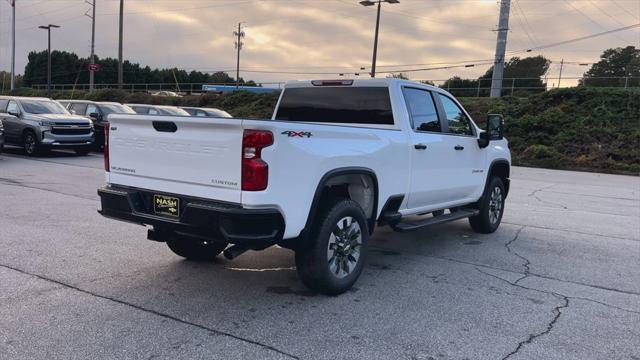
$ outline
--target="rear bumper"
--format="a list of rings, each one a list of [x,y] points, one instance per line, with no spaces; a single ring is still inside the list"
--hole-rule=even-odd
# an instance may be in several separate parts
[[[101,199],[101,209],[97,211],[105,217],[146,225],[150,225],[164,233],[168,232],[179,233],[184,235],[215,240],[224,240],[233,244],[240,244],[258,248],[266,247],[274,244],[281,240],[284,230],[284,220],[280,212],[276,209],[246,209],[237,204],[232,204],[171,194],[153,192],[149,190],[125,187],[108,186],[98,189],[98,194]],[[172,196],[180,199],[180,217],[175,217],[162,216],[153,214],[153,194]]]

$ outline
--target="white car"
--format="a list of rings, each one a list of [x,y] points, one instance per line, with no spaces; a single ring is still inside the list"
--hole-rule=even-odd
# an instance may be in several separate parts
[[[500,224],[508,191],[511,156],[502,134],[503,122],[501,115],[488,115],[488,131],[482,131],[453,96],[440,88],[398,79],[300,81],[286,84],[271,120],[219,119],[212,121],[205,118],[127,115],[119,114],[111,116],[108,149],[105,153],[106,184],[99,192],[103,216],[150,226],[148,239],[165,242],[177,255],[196,260],[211,260],[224,251],[226,257],[233,258],[249,249],[260,250],[276,244],[294,250],[298,275],[309,288],[328,294],[338,294],[349,289],[361,274],[370,236],[376,226],[388,226],[397,231],[409,231],[466,217],[475,231],[491,234]]]

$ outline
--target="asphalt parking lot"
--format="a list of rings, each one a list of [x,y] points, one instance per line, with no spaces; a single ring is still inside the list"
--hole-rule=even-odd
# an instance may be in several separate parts
[[[0,359],[83,359],[87,358],[142,359],[508,359],[640,359],[640,177],[521,168],[512,170],[512,188],[501,228],[492,235],[474,234],[464,220],[414,233],[398,234],[381,227],[375,233],[367,267],[353,291],[331,298],[309,292],[298,280],[291,251],[278,248],[248,253],[233,261],[221,258],[210,264],[186,262],[169,251],[164,244],[147,241],[145,227],[103,219],[96,211],[99,205],[96,189],[104,182],[101,154],[79,157],[61,152],[42,158],[26,158],[19,149],[8,148],[0,159]]]

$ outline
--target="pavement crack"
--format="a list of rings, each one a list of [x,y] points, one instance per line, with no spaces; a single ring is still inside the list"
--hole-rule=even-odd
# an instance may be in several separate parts
[[[509,253],[514,255],[524,261],[523,265],[524,271],[523,276],[519,279],[515,281],[515,283],[529,276],[530,272],[530,264],[531,264],[530,260],[525,257],[521,255],[511,248],[511,245],[518,239],[520,234],[527,226],[521,226],[516,232],[516,233],[512,239],[506,243],[505,242],[505,247]]]
[[[525,226],[529,228],[548,230],[554,231],[565,232],[576,234],[586,235],[609,238],[621,240],[635,241],[636,242],[640,240],[635,239],[618,236],[613,235],[609,235],[594,233],[563,229],[547,227],[535,225],[528,225],[517,223],[508,222],[502,221],[502,224],[517,226]]]
[[[155,310],[150,309],[109,296],[103,295],[68,284],[61,281],[36,274],[8,265],[0,264],[1,267],[40,279],[45,281],[50,282],[75,291],[123,305],[154,315],[158,316],[207,331],[214,334],[231,338],[250,344],[258,346],[262,348],[285,356],[290,358],[299,360],[300,357],[288,353],[273,346],[249,339],[223,331],[208,327],[207,326],[192,322]]]
[[[529,337],[525,340],[520,342],[514,350],[502,358],[502,360],[505,360],[516,354],[525,346],[532,343],[535,340],[550,333],[553,329],[558,320],[562,314],[561,309],[567,308],[569,305],[569,298],[563,296],[563,302],[552,310],[554,316],[551,320],[547,325],[546,329],[541,332],[529,335]]]
[[[553,205],[558,206],[566,210],[570,209],[565,205],[549,201],[541,199],[537,194],[539,192],[543,192],[541,191],[547,190],[555,186],[555,184],[547,186],[537,189],[536,189],[527,195],[528,197],[532,197],[538,201],[539,202],[544,204],[544,203]]]

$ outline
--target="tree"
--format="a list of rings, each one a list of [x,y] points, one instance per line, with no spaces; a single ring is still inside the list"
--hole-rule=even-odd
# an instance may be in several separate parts
[[[2,83],[0,86],[0,91],[5,92],[6,92],[10,90],[11,82],[11,73],[7,71],[0,71],[0,80]],[[15,85],[16,89],[21,87],[22,85],[22,76],[20,75],[16,75],[15,78]]]
[[[627,86],[640,86],[640,50],[633,46],[628,46],[623,48],[613,48],[605,50],[600,57],[600,61],[596,63],[585,73],[580,81],[580,85],[597,86],[625,86],[625,77],[632,77],[626,80]],[[612,79],[612,77],[620,77],[617,79]]]
[[[399,73],[392,73],[386,76],[386,78],[400,79],[405,80],[410,80],[408,77],[401,72]]]
[[[538,55],[539,56],[529,57],[521,59],[518,57],[513,57],[505,64],[502,87],[504,93],[510,94],[512,87],[520,92],[541,92],[546,90],[546,83],[541,79],[548,71],[551,61],[542,56]],[[489,79],[491,79],[493,74],[493,66],[483,75],[479,79],[483,88],[489,87]],[[489,90],[482,90],[483,94]]]
[[[439,87],[448,91],[455,96],[477,96],[478,80],[474,79],[463,79],[457,76],[455,76],[446,80],[441,86]]]
[[[165,83],[194,83],[194,90],[199,84],[212,83],[235,84],[235,79],[224,72],[216,72],[212,74],[196,71],[189,72],[177,68],[155,69],[125,60],[123,63],[124,83],[138,84]],[[63,51],[52,51],[52,84],[85,84],[89,83],[88,58],[80,58],[74,53]],[[26,86],[38,84],[45,84],[47,80],[47,51],[33,51],[29,53],[23,81]],[[95,62],[101,66],[101,70],[95,74],[95,84],[117,84],[118,59],[110,58],[100,58],[96,55]],[[257,86],[253,80],[247,81],[241,78],[239,82],[246,86]]]

